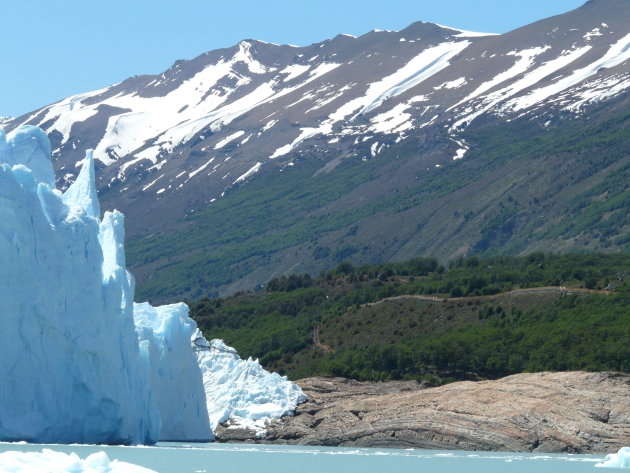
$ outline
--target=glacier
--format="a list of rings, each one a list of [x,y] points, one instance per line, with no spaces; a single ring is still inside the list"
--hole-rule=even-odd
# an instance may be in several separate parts
[[[213,440],[213,428],[231,417],[236,424],[251,425],[261,432],[267,419],[290,414],[305,397],[301,390],[281,376],[265,372],[256,360],[243,360],[220,340],[206,341],[188,314],[188,307],[183,303],[157,307],[146,304],[134,304],[134,278],[126,269],[124,246],[124,216],[118,211],[105,212],[102,218],[96,191],[93,154],[88,150],[76,180],[64,193],[56,189],[49,138],[37,127],[24,126],[7,135],[0,129],[0,276],[0,440],[47,443],[152,444],[159,440]]]
[[[255,431],[258,436],[264,435],[266,423],[271,419],[293,414],[297,405],[307,400],[306,396],[298,386],[278,374],[265,371],[256,359],[242,360],[234,348],[227,346],[222,340],[216,339],[208,342],[197,329],[193,339],[196,355],[202,372],[207,401],[207,407],[211,426],[213,430],[219,425],[229,420],[232,428],[245,428]]]
[[[0,130],[0,253],[2,260],[0,270],[0,436],[4,440],[24,440],[43,443],[152,443],[159,439],[160,420],[149,389],[148,368],[140,355],[132,314],[133,282],[125,272],[106,270],[111,264],[99,241],[102,227],[121,218],[120,214],[107,213],[101,223],[96,215],[99,211],[93,181],[93,160],[87,155],[77,179],[64,195],[55,188],[49,140],[39,128],[23,127],[7,135]]]
[[[196,323],[188,317],[188,307],[183,303],[154,307],[147,303],[134,304],[134,319],[141,350],[146,351],[150,360],[150,366],[158,368],[151,370],[151,384],[157,406],[162,417],[168,419],[168,423],[163,423],[159,440],[208,440],[212,438],[206,405],[206,398],[199,365],[191,346],[191,339],[197,332]]]

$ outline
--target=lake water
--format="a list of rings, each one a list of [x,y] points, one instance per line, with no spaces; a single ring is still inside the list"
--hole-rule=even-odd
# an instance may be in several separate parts
[[[73,445],[69,446],[1,443],[0,451],[41,451],[44,447],[67,453],[76,452],[82,459],[94,452],[105,451],[112,460],[117,459],[146,467],[161,473],[357,473],[390,473],[407,472],[430,473],[576,473],[582,472],[601,473],[615,470],[595,468],[595,464],[603,460],[605,455],[565,455],[447,451],[371,449],[218,444],[161,443],[153,447],[118,447]]]

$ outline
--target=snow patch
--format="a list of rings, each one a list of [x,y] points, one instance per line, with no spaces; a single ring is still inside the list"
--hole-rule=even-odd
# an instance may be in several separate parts
[[[274,126],[278,121],[279,120],[271,120],[265,124],[261,130],[261,134],[265,132]]]
[[[603,35],[601,32],[600,28],[594,28],[594,29],[584,35],[583,38],[588,41],[593,37],[601,36]]]
[[[196,175],[205,169],[216,159],[214,157],[212,158],[200,167],[189,173],[188,178],[189,179],[193,178]]]
[[[376,133],[396,133],[411,128],[411,114],[405,111],[410,107],[409,103],[402,103],[397,105],[388,111],[377,115],[370,120],[372,125],[369,127],[369,131]]]
[[[283,79],[283,82],[287,82],[296,78],[300,76],[310,69],[312,67],[309,65],[294,64],[287,67],[280,72],[280,74],[284,74],[288,75]]]
[[[630,33],[611,46],[604,56],[590,65],[574,71],[572,74],[548,86],[537,89],[527,95],[508,102],[507,107],[515,111],[521,110],[532,106],[578,83],[583,81],[589,77],[596,74],[599,70],[612,68],[622,63],[630,58]],[[580,56],[590,48],[589,46],[575,52],[579,58]],[[578,51],[584,51],[578,55]]]
[[[467,81],[465,77],[461,77],[452,81],[449,81],[442,84],[440,86],[434,87],[434,90],[449,89],[455,89],[467,84]]]
[[[464,127],[468,125],[476,118],[511,97],[524,90],[533,86],[546,77],[572,63],[591,49],[590,45],[585,47],[570,51],[566,51],[558,57],[530,71],[522,78],[504,88],[491,93],[481,98],[481,102],[464,110],[464,114],[451,126],[451,130],[456,130]],[[517,98],[511,105],[501,107],[504,110],[513,110],[519,103]]]
[[[353,101],[353,106],[357,108],[362,107],[354,117],[365,114],[378,107],[386,100],[401,94],[424,81],[449,65],[452,58],[461,52],[471,44],[468,40],[459,42],[453,42],[443,43],[425,50],[394,73],[370,85],[365,95]]]
[[[488,33],[469,31],[438,24],[435,25],[445,29],[459,32],[455,37],[466,38],[478,37],[491,36],[497,36],[497,33]]]
[[[457,104],[449,109],[449,110],[482,94],[487,91],[512,78],[527,71],[533,64],[536,57],[548,50],[551,46],[547,46],[543,47],[539,47],[518,51],[512,51],[507,53],[508,56],[515,56],[519,58],[512,67],[496,76],[491,80],[481,84],[478,88]]]
[[[244,135],[246,131],[238,131],[234,133],[219,141],[214,147],[215,150],[223,148],[225,145],[234,140]]]
[[[255,165],[246,172],[237,178],[233,183],[234,184],[244,181],[250,177],[254,174],[258,172],[262,164],[261,162],[257,162]]]

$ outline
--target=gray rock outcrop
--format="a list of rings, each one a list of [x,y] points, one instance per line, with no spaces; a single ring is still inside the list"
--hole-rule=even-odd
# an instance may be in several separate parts
[[[448,449],[533,452],[610,453],[630,444],[630,376],[611,373],[562,372],[513,375],[496,381],[460,382],[430,389],[417,382],[360,382],[339,378],[311,378],[297,381],[310,400],[299,406],[295,416],[270,423],[266,436],[257,439],[246,431],[221,427],[217,433],[218,441],[359,447]]]

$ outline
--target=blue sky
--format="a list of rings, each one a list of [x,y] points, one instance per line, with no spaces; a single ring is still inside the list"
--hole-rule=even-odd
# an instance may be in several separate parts
[[[543,18],[568,11],[582,5],[584,0],[231,0],[0,0],[0,41],[3,59],[0,74],[0,116],[18,116],[71,95],[108,86],[133,75],[160,73],[178,59],[190,59],[206,51],[232,45],[243,39],[252,38],[277,43],[288,43],[302,46],[321,41],[340,33],[360,35],[374,29],[401,29],[415,21],[428,21],[468,30],[502,33]]]

